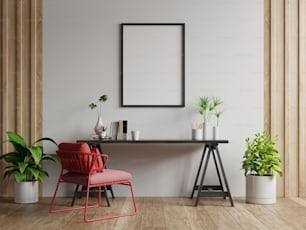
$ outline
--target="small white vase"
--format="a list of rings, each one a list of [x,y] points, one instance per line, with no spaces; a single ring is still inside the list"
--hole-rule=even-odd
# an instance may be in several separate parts
[[[192,129],[192,140],[203,140],[203,130],[201,129]]]
[[[101,116],[98,116],[98,119],[96,124],[94,128],[94,130],[96,134],[96,135],[100,136],[103,130],[104,125],[102,120]]]
[[[218,140],[219,138],[219,126],[213,126],[213,140]]]
[[[203,125],[203,138],[204,140],[208,140],[211,139],[210,130],[210,124],[208,122],[204,122]]]

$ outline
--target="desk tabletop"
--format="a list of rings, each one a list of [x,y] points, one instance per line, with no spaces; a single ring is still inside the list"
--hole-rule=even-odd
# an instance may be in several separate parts
[[[90,144],[108,144],[106,143],[113,144],[216,144],[227,143],[230,141],[226,140],[201,140],[181,139],[143,139],[137,140],[125,139],[127,140],[119,139],[100,139],[96,138],[98,139],[81,139],[76,141],[79,142],[84,142]]]

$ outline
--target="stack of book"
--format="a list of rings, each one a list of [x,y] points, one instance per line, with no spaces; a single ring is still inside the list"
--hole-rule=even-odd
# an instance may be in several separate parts
[[[112,139],[127,139],[128,127],[128,121],[126,120],[118,120],[120,121],[115,121],[111,122],[110,127],[110,132],[109,134]]]

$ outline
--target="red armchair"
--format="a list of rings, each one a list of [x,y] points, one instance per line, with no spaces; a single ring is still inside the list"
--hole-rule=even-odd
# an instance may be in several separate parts
[[[135,215],[137,210],[131,180],[132,177],[130,173],[124,171],[118,170],[106,169],[105,166],[108,159],[108,155],[102,154],[96,149],[90,149],[87,143],[60,143],[57,153],[61,163],[61,171],[51,203],[49,211],[52,213],[70,211],[84,209],[84,221],[86,222],[116,218]],[[101,187],[107,186],[109,185],[122,185],[129,186],[130,188],[133,204],[134,212],[110,216],[106,216],[95,218],[88,218],[88,208],[101,207]],[[67,183],[86,186],[86,193],[85,206],[79,207],[70,207],[54,210],[54,204],[59,186],[62,183]],[[94,205],[89,205],[89,192],[91,188],[98,188],[98,204]]]

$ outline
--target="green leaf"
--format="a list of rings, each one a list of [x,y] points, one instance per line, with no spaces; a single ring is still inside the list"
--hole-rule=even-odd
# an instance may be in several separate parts
[[[18,164],[20,173],[24,173],[29,164],[30,163],[24,162],[19,162]]]
[[[27,169],[33,174],[33,175],[36,181],[37,179],[38,181],[41,171],[35,168],[31,168],[33,167]]]
[[[92,104],[89,104],[90,109],[93,109],[97,107],[98,106],[94,103],[90,103]]]
[[[33,145],[39,142],[44,141],[49,141],[53,143],[57,146],[57,144],[53,139],[46,137],[42,137],[44,138],[41,138],[34,142]]]
[[[14,172],[14,175],[17,183],[18,182],[26,181],[27,177],[25,173],[16,172],[15,174]]]
[[[107,101],[108,97],[108,96],[104,94],[105,95],[102,95],[99,99],[100,102],[104,102]]]
[[[40,146],[33,146],[28,148],[31,153],[31,155],[36,165],[39,165],[42,159],[42,147]]]
[[[59,162],[59,159],[57,155],[55,154],[43,154],[43,157],[41,157],[45,160],[50,160],[55,162]]]
[[[13,132],[8,131],[7,134],[10,142],[12,142],[18,144],[23,147],[25,148],[27,146],[25,141],[24,138],[23,138],[19,135]]]

